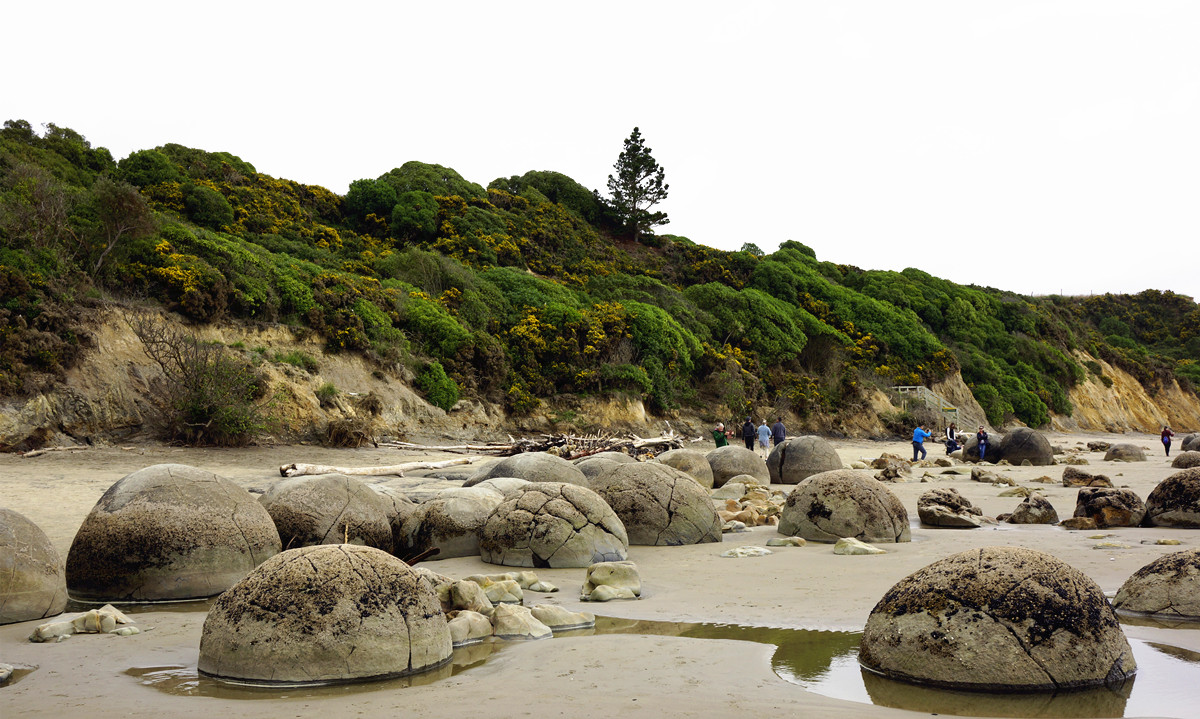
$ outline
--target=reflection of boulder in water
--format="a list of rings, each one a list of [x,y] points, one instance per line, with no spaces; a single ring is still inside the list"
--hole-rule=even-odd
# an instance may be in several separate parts
[[[861,675],[872,704],[930,714],[943,714],[964,716],[1011,717],[1120,717],[1125,715],[1125,708],[1135,680],[1132,678],[1120,685],[1056,693],[994,693],[944,690],[893,680],[864,668]]]

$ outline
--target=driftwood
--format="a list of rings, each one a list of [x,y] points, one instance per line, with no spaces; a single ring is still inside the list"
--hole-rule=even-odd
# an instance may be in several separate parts
[[[526,452],[550,452],[569,460],[577,459],[606,451],[624,452],[633,456],[641,454],[656,454],[662,451],[683,447],[688,440],[672,430],[658,437],[645,438],[632,434],[622,437],[605,434],[575,435],[569,434],[544,434],[537,438],[515,439],[509,435],[508,441],[482,444],[442,445],[422,445],[404,442],[394,442],[380,443],[384,446],[425,451],[466,452],[489,454],[497,456],[510,456]]]
[[[308,475],[339,474],[355,476],[404,476],[405,471],[424,469],[436,469],[458,465],[471,464],[476,458],[466,457],[457,459],[434,462],[412,462],[395,465],[372,467],[342,467],[297,463],[282,465],[279,470],[282,477],[291,477]]]

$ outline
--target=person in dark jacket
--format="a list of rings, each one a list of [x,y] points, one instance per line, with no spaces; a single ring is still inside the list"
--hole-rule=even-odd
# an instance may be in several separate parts
[[[786,439],[786,431],[782,421],[782,417],[778,417],[777,422],[773,424],[771,429],[772,433],[772,440],[773,446],[780,444]]]
[[[756,436],[756,428],[751,418],[748,416],[742,428],[742,436],[747,449],[753,451],[754,447],[754,443]]]
[[[1172,439],[1175,434],[1170,428],[1169,426],[1164,426],[1161,435],[1161,440],[1164,445],[1166,456],[1169,456]]]
[[[980,426],[976,435],[978,452],[980,462],[984,461],[988,444],[988,434],[983,426]]]

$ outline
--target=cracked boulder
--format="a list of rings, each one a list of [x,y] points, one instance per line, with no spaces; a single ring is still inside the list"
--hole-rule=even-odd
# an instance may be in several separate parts
[[[1111,481],[1107,476],[1101,475],[1095,475],[1079,469],[1073,466],[1068,466],[1064,468],[1062,476],[1062,483],[1064,487],[1101,487],[1110,488],[1114,486]]]
[[[1143,448],[1137,445],[1130,443],[1119,443],[1109,447],[1104,457],[1104,461],[1142,462],[1146,460],[1145,454]]]
[[[328,474],[284,479],[273,484],[259,499],[273,520],[285,549],[324,544],[338,544],[345,543],[369,546],[390,552],[393,548],[392,541],[393,532],[390,514],[395,508],[394,502],[379,495],[359,479],[341,474]]]
[[[707,489],[712,489],[714,480],[713,471],[705,454],[696,450],[686,449],[674,449],[660,454],[655,457],[656,461],[684,472],[691,476],[703,487]]]
[[[1179,453],[1172,461],[1171,466],[1176,469],[1187,469],[1200,466],[1200,451],[1193,450]]]
[[[0,588],[0,625],[40,619],[60,614],[65,610],[67,599],[64,565],[60,556],[42,529],[23,515],[13,510],[0,508],[0,577],[4,578]]]
[[[152,601],[204,598],[224,592],[259,564],[280,551],[280,539],[270,515],[251,494],[224,477],[186,465],[159,464],[133,472],[112,485],[91,510],[73,539],[66,562],[66,581],[69,594],[76,599],[93,602]]]
[[[588,457],[581,461],[575,463],[575,466],[584,474],[588,481],[588,487],[591,488],[594,478],[617,467],[624,463],[619,463],[612,460],[600,457]]]
[[[480,556],[484,562],[506,566],[543,568],[586,567],[596,562],[625,559],[629,542],[625,527],[610,506],[595,492],[573,484],[549,482],[533,482],[507,495],[504,501],[489,515],[480,533]]]
[[[937,488],[924,493],[918,499],[918,515],[923,524],[935,527],[956,528],[978,528],[981,524],[982,510],[963,497],[953,488]]]
[[[1097,528],[1139,526],[1146,512],[1146,506],[1137,494],[1127,489],[1086,487],[1079,489],[1074,517],[1079,518],[1089,518],[1095,521]]]
[[[1192,468],[1170,475],[1157,485],[1147,497],[1145,519],[1146,525],[1183,528],[1200,528],[1200,468]]]
[[[286,551],[268,560],[216,600],[203,625],[198,668],[202,674],[237,680],[268,683],[338,682],[410,675],[440,666],[451,658],[451,634],[437,597],[427,581],[401,560],[371,547],[344,544],[304,547]]]
[[[831,444],[822,438],[814,436],[802,436],[785,439],[782,443],[775,445],[766,461],[771,484],[797,484],[812,475],[826,471],[843,469],[843,463]]]
[[[1004,521],[1013,524],[1056,524],[1060,521],[1058,515],[1052,504],[1044,496],[1037,494],[1031,494],[1022,501]]]
[[[1118,591],[1112,603],[1117,610],[1191,619],[1200,619],[1200,549],[1191,549],[1165,555],[1144,566],[1127,579]]]
[[[714,508],[709,492],[682,471],[657,463],[624,464],[596,478],[593,489],[614,511],[626,529],[629,545],[673,546],[721,541],[722,522]]]
[[[1020,465],[1026,461],[1035,466],[1044,466],[1054,464],[1054,451],[1048,440],[1040,433],[1032,429],[1019,427],[1004,435],[998,446],[996,459],[1004,459],[1015,465]]]
[[[740,445],[727,445],[707,452],[706,457],[709,463],[713,476],[713,487],[719,488],[732,478],[741,475],[750,475],[764,485],[770,482],[770,474],[764,459],[755,452]]]
[[[800,536],[806,540],[833,543],[845,536],[869,543],[907,542],[911,540],[908,515],[901,501],[884,485],[860,470],[835,470],[814,475],[802,481],[788,496],[780,516],[778,532],[786,536]]]
[[[589,488],[588,479],[580,469],[568,461],[545,452],[526,452],[507,457],[489,466],[483,468],[463,483],[465,488],[495,477],[509,477],[518,478],[537,483],[566,483]]]
[[[481,486],[445,490],[433,499],[419,504],[404,522],[400,532],[400,542],[395,551],[396,556],[412,556],[434,547],[440,551],[427,559],[434,560],[479,555],[479,532],[490,514],[505,498],[499,491]]]
[[[1021,547],[985,547],[952,555],[915,572],[894,585],[872,609],[861,640],[859,660],[866,667],[893,679],[946,688],[982,691],[1045,691],[1119,683],[1136,673],[1134,657],[1113,610],[1098,585],[1082,573],[1050,555]]]
[[[392,532],[392,549],[402,557],[409,556],[400,553],[403,545],[401,541],[403,524],[416,510],[419,505],[411,500],[402,492],[393,488],[378,484],[372,484],[367,486],[380,497]]]

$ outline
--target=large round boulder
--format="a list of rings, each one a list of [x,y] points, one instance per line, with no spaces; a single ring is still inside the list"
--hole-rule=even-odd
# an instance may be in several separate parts
[[[626,530],[630,545],[681,545],[722,541],[722,522],[715,509],[710,494],[685,472],[661,464],[648,462],[622,465],[596,478],[593,487],[619,517]]]
[[[635,463],[639,461],[636,458],[626,453],[618,451],[602,451],[574,460],[574,464],[578,465],[581,463],[593,458],[604,459],[620,463]]]
[[[133,472],[112,485],[97,502],[74,537],[65,565],[68,593],[75,599],[97,602],[159,601],[200,598],[216,595],[229,588],[259,564],[280,551],[280,538],[270,516],[251,494],[229,480],[204,470],[180,464],[158,464]]]
[[[303,547],[286,551],[267,561],[216,600],[203,625],[198,668],[204,674],[234,680],[269,683],[337,682],[409,675],[439,666],[449,660],[452,650],[450,633],[436,593],[421,575],[400,560],[374,548],[347,544]]]
[[[1031,494],[1022,501],[1004,521],[1013,524],[1056,524],[1060,521],[1057,512],[1051,503],[1046,498],[1039,494]]]
[[[1181,440],[1180,447],[1182,451],[1200,451],[1200,433],[1193,433],[1187,435]]]
[[[64,567],[61,557],[40,527],[16,511],[0,508],[0,577],[4,578],[0,586],[0,624],[35,620],[63,613],[66,606],[67,596]]]
[[[444,490],[434,499],[419,504],[403,523],[399,537],[401,543],[394,553],[401,557],[412,556],[435,547],[440,551],[427,559],[434,560],[479,555],[479,532],[489,515],[504,499],[502,492],[480,485],[472,487]]]
[[[571,462],[545,452],[526,452],[505,458],[480,470],[469,479],[465,481],[463,486],[468,487],[494,477],[512,477],[534,482],[567,483],[585,487],[589,486],[587,477]]]
[[[967,498],[962,497],[955,488],[935,488],[921,495],[918,499],[918,515],[922,524],[935,527],[952,528],[978,528],[982,522],[982,510],[974,506]]]
[[[401,554],[399,550],[402,546],[401,538],[404,521],[415,512],[419,505],[411,500],[402,492],[394,488],[378,484],[372,484],[368,487],[379,496],[392,531],[392,548],[402,558],[409,555]]]
[[[328,474],[284,479],[274,484],[258,499],[274,521],[284,548],[346,543],[364,545],[391,552],[393,546],[391,517],[395,511],[395,504],[390,498],[386,500],[359,479],[340,474]]]
[[[597,476],[617,467],[623,464],[609,459],[596,457],[589,457],[581,461],[575,462],[575,466],[585,475],[590,488],[592,482]]]
[[[707,489],[712,489],[714,480],[712,468],[705,454],[696,450],[686,449],[674,449],[660,454],[655,457],[658,462],[682,471],[690,475],[703,487]]]
[[[625,560],[629,543],[625,527],[609,505],[595,492],[573,484],[549,482],[533,482],[507,495],[505,499],[489,516],[480,532],[480,556],[484,562],[506,566],[545,568],[586,567],[598,562]]]
[[[1172,468],[1181,469],[1187,469],[1200,466],[1200,451],[1185,451],[1176,455],[1171,464]]]
[[[1048,440],[1040,433],[1032,429],[1022,427],[1013,430],[1005,435],[999,444],[997,459],[1003,459],[1015,465],[1019,465],[1027,460],[1034,466],[1044,466],[1054,464],[1054,452]]]
[[[1170,475],[1158,484],[1149,494],[1146,501],[1145,524],[1152,526],[1159,526],[1185,528],[1200,528],[1200,468],[1192,468]]]
[[[1025,548],[987,547],[961,552],[931,564],[896,583],[872,609],[861,640],[859,659],[865,667],[894,679],[947,688],[986,691],[1048,691],[1121,682],[1136,673],[1134,657],[1112,608],[1098,585],[1082,573],[1050,555]]]
[[[727,445],[709,451],[706,456],[713,474],[713,487],[719,488],[732,477],[745,474],[754,477],[764,484],[770,483],[770,475],[765,460],[755,452],[747,449],[743,446]]]
[[[1131,490],[1115,488],[1096,488],[1086,487],[1079,489],[1074,517],[1086,517],[1095,521],[1097,528],[1138,526],[1142,521],[1146,511],[1145,505],[1139,496]]]
[[[1200,549],[1191,549],[1164,555],[1142,567],[1124,582],[1113,601],[1113,606],[1118,610],[1200,620]]]
[[[1146,461],[1145,453],[1142,447],[1131,443],[1119,443],[1109,447],[1104,457],[1104,461],[1121,461],[1125,462]]]
[[[842,538],[854,538],[867,543],[907,542],[911,540],[908,515],[901,501],[884,485],[865,472],[857,470],[835,470],[816,474],[802,481],[788,496],[780,516],[778,532],[787,536],[799,536],[811,541],[834,542]]]
[[[798,484],[808,477],[821,472],[843,469],[843,463],[831,444],[822,438],[813,435],[789,438],[774,446],[766,461],[771,484]]]

